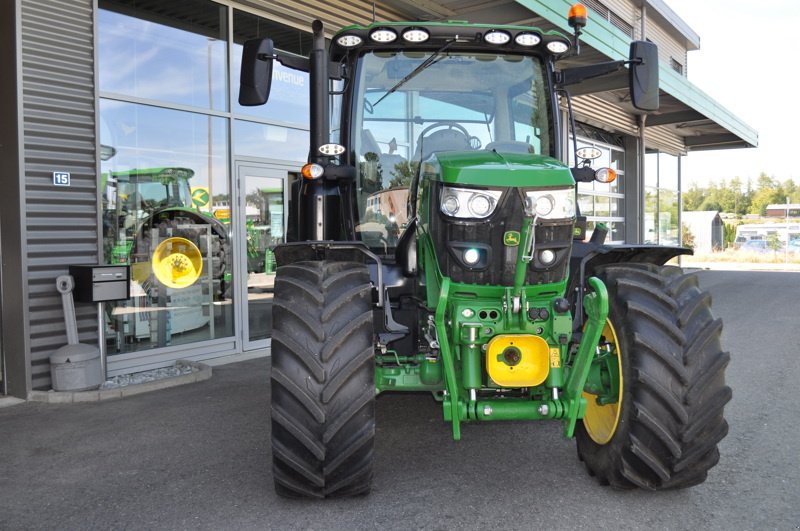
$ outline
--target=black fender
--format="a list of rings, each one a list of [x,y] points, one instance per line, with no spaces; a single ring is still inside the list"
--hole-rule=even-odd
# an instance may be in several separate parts
[[[586,279],[591,276],[596,268],[604,265],[616,263],[651,263],[657,265],[663,265],[668,261],[677,256],[694,254],[691,249],[677,246],[641,245],[612,245],[600,244],[589,241],[587,242],[574,242],[572,255],[570,261],[569,281],[566,294],[571,306],[574,310],[574,324],[576,332],[582,329],[584,317],[583,312],[583,296],[585,292]]]
[[[308,241],[298,241],[279,244],[273,250],[278,267],[301,261],[313,261],[326,260],[362,262],[368,259],[381,264],[381,260],[369,250],[363,242],[355,241],[310,240]]]

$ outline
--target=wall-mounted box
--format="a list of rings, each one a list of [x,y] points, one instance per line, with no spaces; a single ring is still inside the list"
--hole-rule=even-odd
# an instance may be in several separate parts
[[[92,303],[126,300],[130,298],[130,265],[71,265],[68,273],[73,277],[75,285],[73,292],[75,302]]]

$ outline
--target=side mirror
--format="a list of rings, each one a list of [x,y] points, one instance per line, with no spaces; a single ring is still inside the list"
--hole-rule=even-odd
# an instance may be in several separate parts
[[[240,75],[240,89],[238,99],[240,105],[245,106],[263,105],[268,100],[271,86],[273,63],[273,43],[271,39],[255,39],[246,41],[243,48],[242,63]]]
[[[659,107],[659,71],[657,46],[653,43],[645,41],[635,41],[631,43],[629,77],[631,101],[635,108],[645,111],[656,111]]]

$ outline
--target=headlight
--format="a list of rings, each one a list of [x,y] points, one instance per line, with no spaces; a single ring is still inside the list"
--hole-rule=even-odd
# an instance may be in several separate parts
[[[530,216],[537,216],[543,219],[564,219],[573,218],[575,215],[574,188],[566,188],[565,189],[530,191],[526,192],[526,214]]]
[[[445,215],[458,218],[477,218],[481,219],[490,216],[494,211],[502,194],[502,191],[480,190],[469,189],[444,186],[440,203],[440,211]]]

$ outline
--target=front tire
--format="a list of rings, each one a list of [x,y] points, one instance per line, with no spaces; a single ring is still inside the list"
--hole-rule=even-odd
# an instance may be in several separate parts
[[[281,496],[326,498],[366,494],[371,487],[374,435],[375,431],[374,340],[370,279],[367,267],[363,263],[320,261],[289,264],[277,269],[274,288],[272,345],[271,409],[273,472],[276,492]]]
[[[708,472],[719,460],[718,442],[729,432],[722,409],[732,396],[730,388],[725,385],[724,372],[730,356],[720,348],[722,321],[712,317],[710,296],[699,289],[696,275],[684,273],[677,267],[662,267],[649,264],[615,264],[598,269],[595,273],[606,284],[609,294],[609,326],[615,332],[616,350],[620,364],[621,402],[587,409],[587,417],[576,428],[577,449],[589,472],[602,483],[618,488],[638,487],[653,490],[691,487],[705,481]],[[609,433],[592,427],[612,425],[604,417],[617,416]]]

